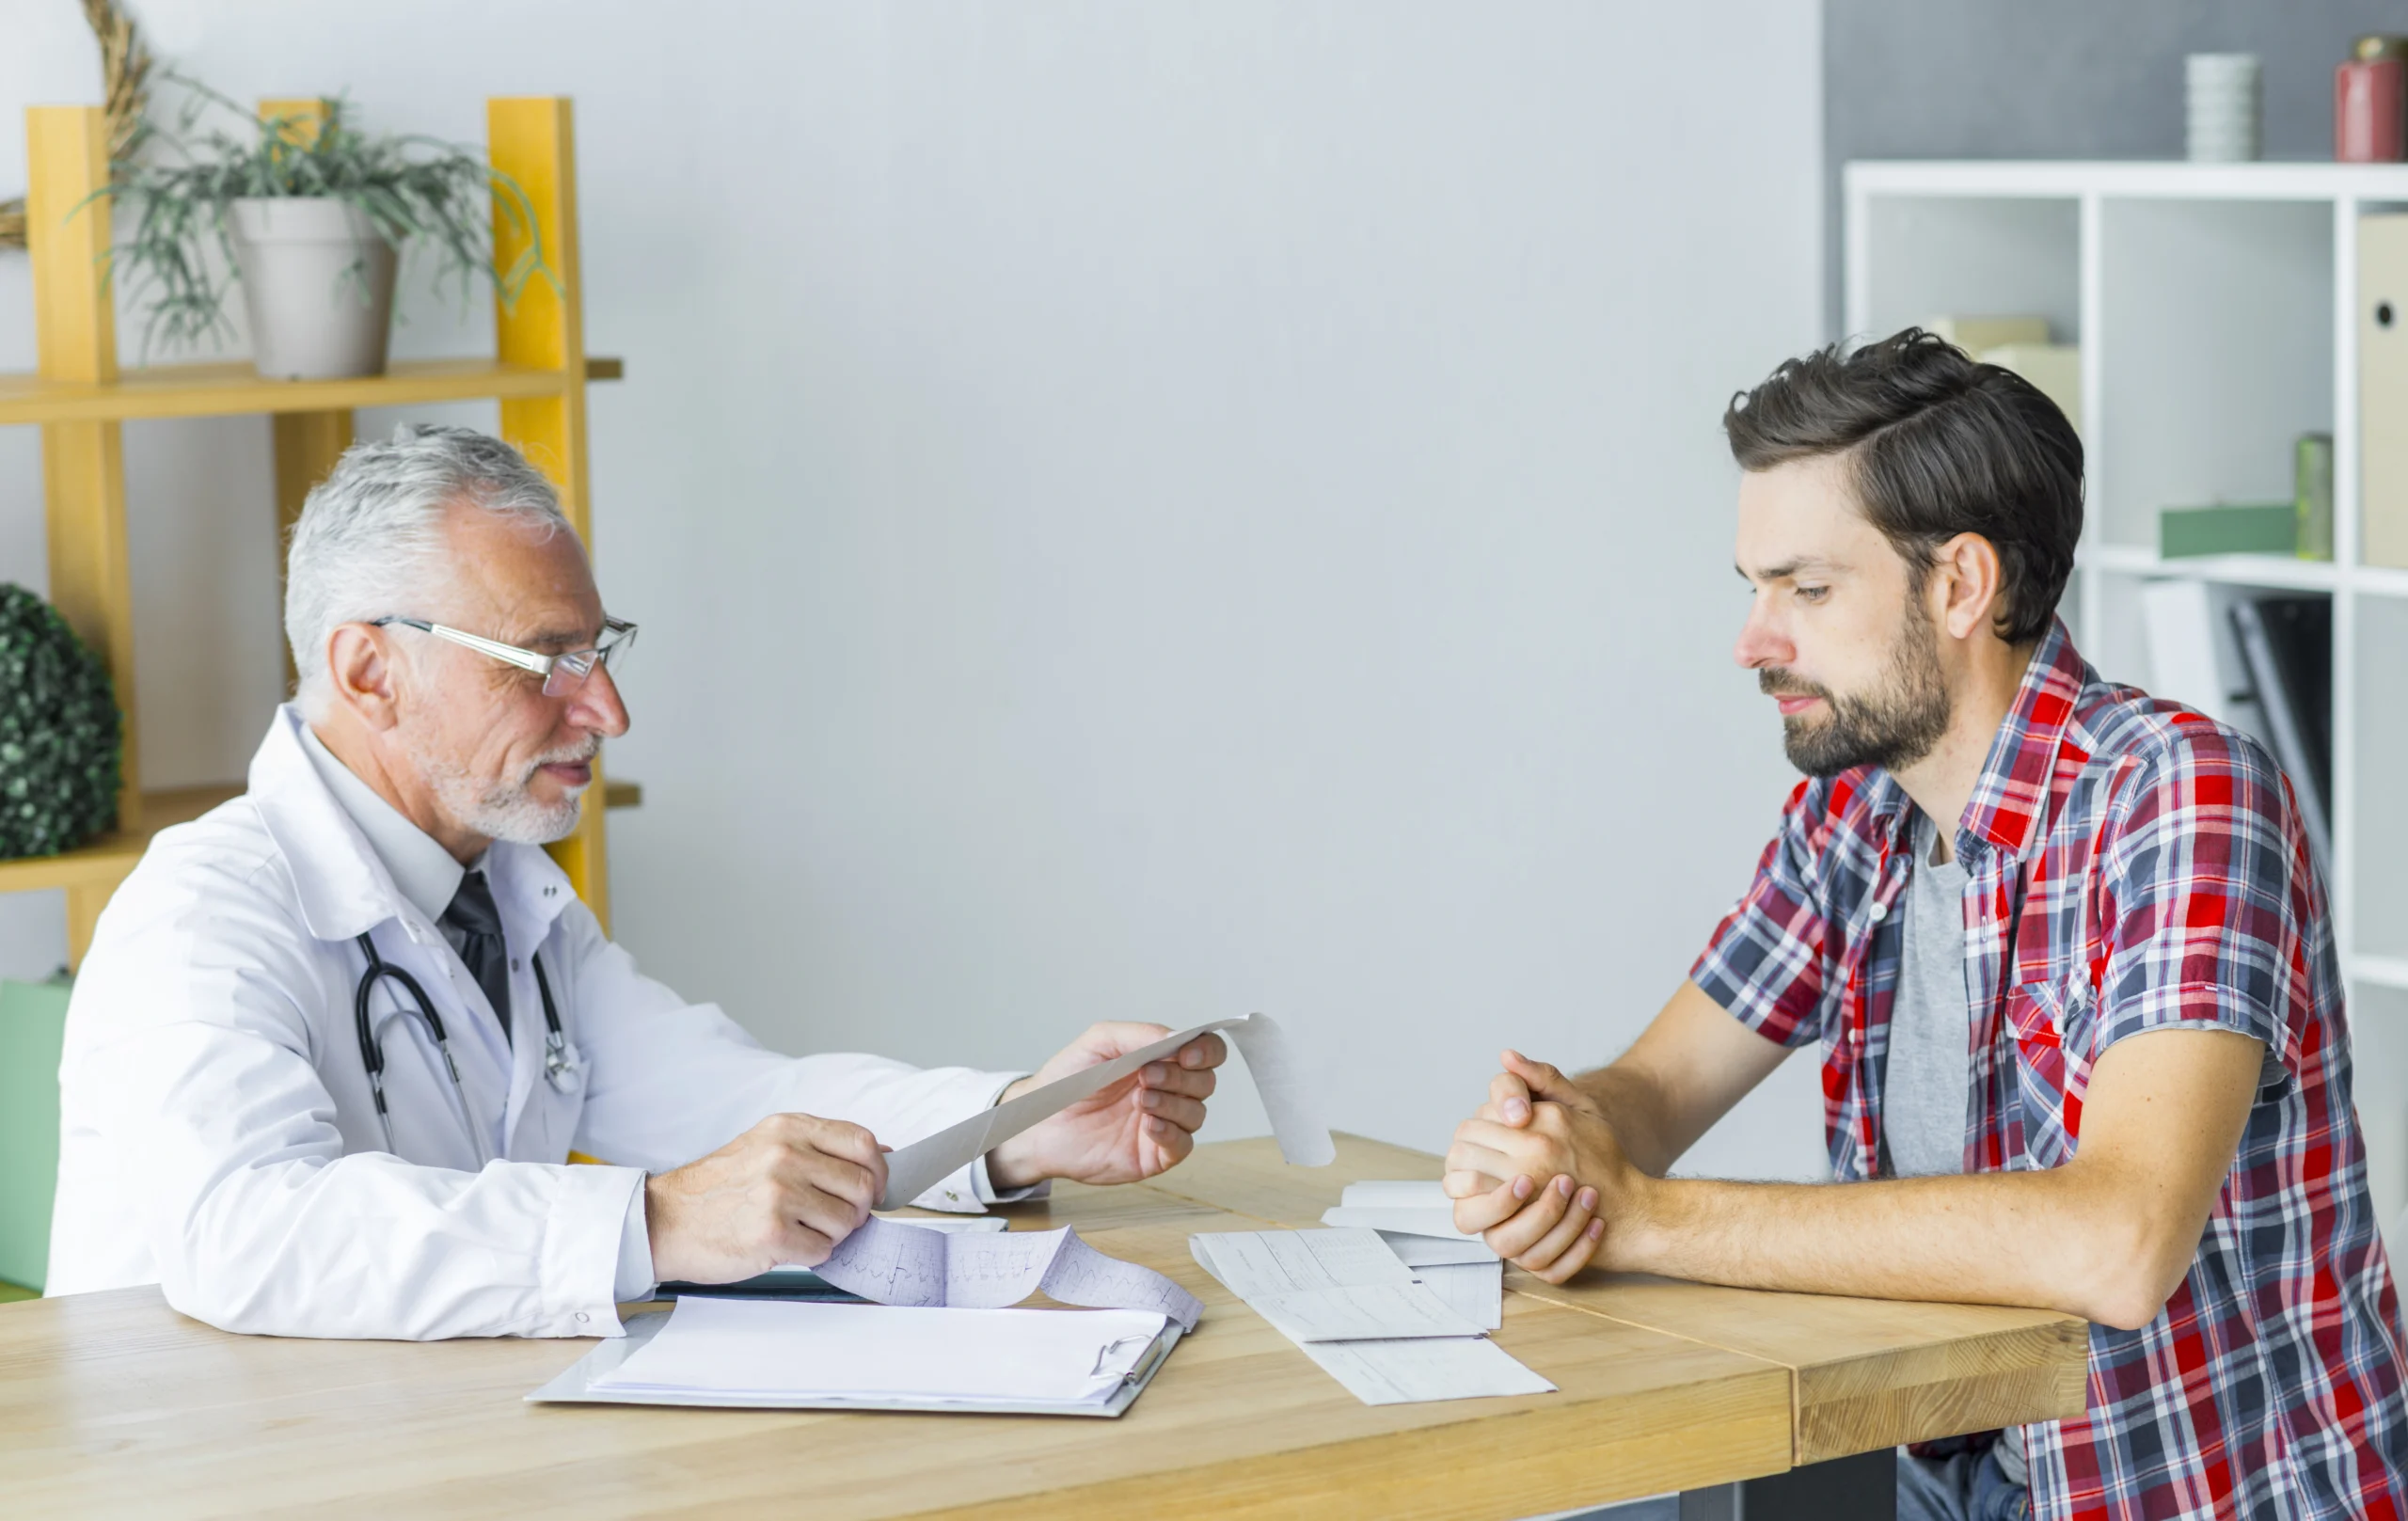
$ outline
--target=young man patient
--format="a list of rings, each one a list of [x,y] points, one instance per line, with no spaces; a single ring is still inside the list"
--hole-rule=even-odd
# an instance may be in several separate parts
[[[2053,1307],[2091,1320],[2087,1412],[1901,1456],[1900,1516],[2352,1516],[2400,1513],[2408,1455],[2400,1315],[2369,1196],[2330,911],[2293,796],[2275,764],[2253,739],[2093,671],[2055,616],[2083,522],[2083,447],[2064,415],[2028,383],[1913,328],[1848,355],[1832,348],[1784,364],[1724,414],[1739,483],[1735,562],[1753,597],[1734,655],[1781,712],[1787,758],[1803,773],[1744,894],[1647,1031],[1612,1065],[1576,1077],[1509,1052],[1485,1105],[1457,1130],[1446,1177],[1458,1224],[1529,1272],[1558,1283],[1591,1266],[1774,1290]],[[1677,1158],[1797,1046],[1819,1043],[1832,1186],[1667,1179]]]

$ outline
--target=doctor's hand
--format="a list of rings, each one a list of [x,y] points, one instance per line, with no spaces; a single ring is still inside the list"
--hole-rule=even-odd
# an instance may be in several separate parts
[[[1628,1161],[1601,1109],[1558,1069],[1508,1051],[1488,1101],[1475,1117],[1460,1124],[1447,1157],[1443,1187],[1452,1200],[1457,1228],[1481,1234],[1493,1251],[1548,1282],[1562,1283],[1593,1261],[1608,1263],[1608,1233],[1633,1222],[1652,1180]]]
[[[646,1222],[656,1278],[720,1284],[748,1277],[783,1264],[816,1265],[866,1219],[887,1179],[884,1157],[873,1134],[858,1125],[791,1113],[770,1116],[723,1148],[688,1165],[646,1180]]]
[[[1227,1046],[1218,1035],[1206,1035],[1069,1106],[996,1148],[988,1157],[989,1179],[999,1189],[1013,1189],[1055,1177],[1100,1184],[1133,1181],[1160,1174],[1188,1155],[1206,1113],[1204,1101],[1215,1090],[1214,1069],[1226,1061]],[[1000,1101],[1159,1041],[1172,1033],[1166,1026],[1148,1023],[1097,1023],[1034,1074],[1006,1089]]]

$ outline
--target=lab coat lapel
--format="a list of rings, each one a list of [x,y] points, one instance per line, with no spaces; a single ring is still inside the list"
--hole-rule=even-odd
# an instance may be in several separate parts
[[[347,962],[360,954],[346,943],[363,933],[395,925],[399,936],[377,935],[381,956],[415,975],[445,1022],[471,1104],[481,1108],[505,1088],[508,1116],[515,1117],[522,1087],[515,1059],[504,1075],[503,1061],[467,1006],[454,971],[456,959],[434,925],[408,904],[366,837],[327,787],[301,744],[299,710],[290,704],[281,705],[248,770],[248,795],[292,876],[297,907],[311,936],[341,946]],[[406,1060],[402,1047],[426,1041],[413,1019],[384,1023],[388,1075]],[[447,1084],[428,1085],[432,1112],[445,1117],[431,1123],[429,1143],[449,1149],[453,1101]],[[437,1061],[429,1043],[417,1063],[432,1070]],[[465,1151],[461,1160],[439,1164],[475,1167]],[[397,1120],[397,1136],[410,1126]]]
[[[497,841],[487,851],[483,866],[501,918],[511,966],[513,1052],[510,1091],[505,1117],[505,1154],[515,1155],[518,1132],[531,1105],[551,1091],[542,1086],[547,1026],[531,964],[532,955],[546,946],[557,919],[575,896],[568,878],[543,848]],[[547,957],[546,968],[565,1031],[573,1031],[562,957]]]

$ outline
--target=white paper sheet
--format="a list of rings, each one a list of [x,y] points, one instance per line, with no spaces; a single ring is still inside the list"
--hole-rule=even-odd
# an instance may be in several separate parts
[[[1191,1251],[1204,1268],[1284,1334],[1302,1344],[1324,1340],[1478,1336],[1484,1328],[1452,1309],[1396,1258],[1375,1233],[1365,1229],[1206,1233],[1190,1236]]]
[[[1437,1180],[1367,1180],[1349,1184],[1343,1189],[1339,1204],[1325,1211],[1321,1219],[1325,1226],[1373,1228],[1391,1235],[1411,1235],[1476,1245],[1487,1252],[1480,1238],[1458,1230],[1453,1223],[1453,1205]],[[1453,1260],[1481,1260],[1476,1257],[1463,1257]]]
[[[1421,1283],[1457,1314],[1490,1332],[1502,1328],[1502,1262],[1493,1260],[1484,1263],[1423,1265],[1413,1269]]]
[[[887,1158],[888,1184],[879,1208],[906,1205],[968,1163],[1069,1105],[1129,1075],[1149,1063],[1170,1056],[1188,1042],[1207,1033],[1225,1032],[1251,1072],[1284,1157],[1291,1165],[1319,1166],[1335,1160],[1335,1148],[1282,1029],[1265,1014],[1257,1014],[1198,1025],[1133,1053],[1037,1088],[891,1153]]]
[[[1420,1339],[1406,1340],[1377,1340],[1309,1343],[1302,1347],[1306,1354],[1364,1402],[1372,1405],[1554,1392],[1557,1386],[1485,1339]]]
[[[1467,1328],[1501,1326],[1501,1262],[1494,1260],[1409,1269],[1380,1234],[1367,1229],[1332,1228],[1323,1230],[1204,1233],[1190,1236],[1191,1250],[1197,1260],[1366,1403],[1375,1404],[1551,1392],[1556,1386],[1479,1335],[1354,1336],[1362,1325],[1395,1323],[1398,1300],[1409,1297],[1414,1315],[1428,1320],[1428,1304],[1437,1302],[1447,1318]]]
[[[1445,1195],[1442,1183],[1434,1180],[1360,1180],[1346,1185],[1341,1192],[1340,1205],[1348,1207],[1377,1208],[1450,1209],[1452,1203]]]
[[[1069,1311],[924,1308],[691,1297],[679,1300],[670,1323],[617,1369],[593,1380],[594,1386],[627,1392],[726,1393],[806,1399],[1021,1400],[1099,1403],[1108,1399],[1165,1325],[1163,1315],[1125,1310]]]
[[[1407,1266],[1415,1268],[1465,1264],[1496,1264],[1501,1260],[1482,1241],[1440,1238],[1384,1230],[1378,1232],[1382,1239]]]
[[[1452,1309],[1434,1290],[1415,1281],[1401,1285],[1377,1285],[1245,1296],[1247,1304],[1291,1339],[1300,1344],[1349,1340],[1476,1337],[1487,1328]]]
[[[1099,1253],[1067,1227],[1045,1232],[967,1233],[916,1228],[914,1224],[873,1217],[813,1271],[839,1289],[885,1305],[918,1307],[992,1307],[1013,1305],[1040,1291],[1062,1303],[1152,1312],[1178,1321],[1184,1329],[1193,1330],[1203,1307],[1194,1296],[1159,1272]]]

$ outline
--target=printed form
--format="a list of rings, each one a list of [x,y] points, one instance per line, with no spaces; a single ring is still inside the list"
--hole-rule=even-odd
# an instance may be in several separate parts
[[[1482,1329],[1502,1321],[1487,1314],[1484,1296],[1461,1294],[1451,1306],[1447,1295],[1418,1279],[1374,1230],[1343,1229],[1207,1233],[1190,1236],[1191,1250],[1197,1261],[1367,1404],[1551,1392],[1554,1386],[1486,1339]]]

